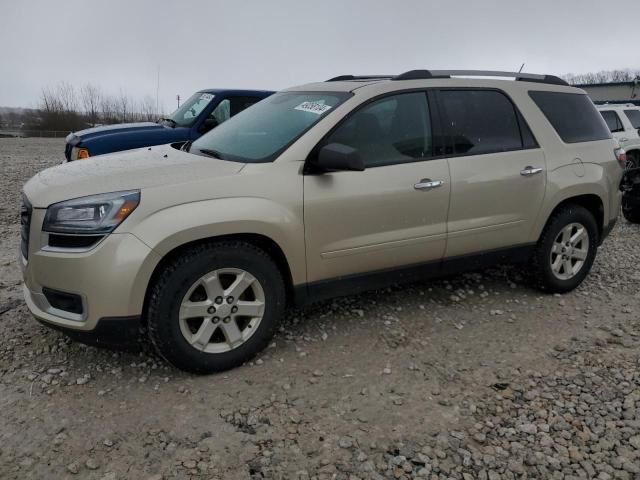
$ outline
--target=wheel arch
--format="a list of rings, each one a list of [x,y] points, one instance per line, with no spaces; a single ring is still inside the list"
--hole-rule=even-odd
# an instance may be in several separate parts
[[[292,302],[294,294],[294,285],[291,270],[285,254],[283,250],[278,243],[266,235],[254,233],[240,233],[238,234],[229,234],[203,238],[184,243],[175,247],[164,255],[155,266],[146,285],[143,305],[142,318],[143,323],[146,322],[146,317],[151,289],[157,279],[165,267],[175,259],[180,257],[185,252],[201,245],[223,242],[244,242],[264,250],[275,262],[282,275],[285,285],[287,298],[287,302]]]
[[[602,199],[599,195],[592,193],[575,195],[565,198],[558,202],[547,217],[547,219],[542,229],[539,233],[539,236],[543,235],[544,229],[554,215],[560,210],[570,205],[579,205],[586,209],[594,216],[598,229],[599,240],[601,239],[604,232],[605,225],[604,224],[605,218],[604,203]]]

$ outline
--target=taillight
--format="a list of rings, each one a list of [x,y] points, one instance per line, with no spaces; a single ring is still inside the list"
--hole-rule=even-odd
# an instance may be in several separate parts
[[[627,166],[627,158],[625,150],[621,148],[617,148],[614,150],[614,154],[617,160],[622,168],[626,168]]]

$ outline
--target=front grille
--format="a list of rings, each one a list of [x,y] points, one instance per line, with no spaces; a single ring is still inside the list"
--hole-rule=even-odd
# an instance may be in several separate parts
[[[27,198],[23,196],[23,204],[21,210],[20,216],[21,224],[21,251],[24,258],[28,260],[29,241],[30,229],[32,213],[32,207]]]

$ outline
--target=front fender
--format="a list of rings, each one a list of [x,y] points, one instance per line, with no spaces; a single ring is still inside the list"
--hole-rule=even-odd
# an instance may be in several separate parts
[[[539,238],[549,218],[556,207],[563,202],[571,198],[586,195],[596,195],[600,200],[604,208],[604,224],[607,225],[609,220],[608,182],[603,167],[593,163],[581,163],[561,166],[547,174],[547,190],[544,203],[534,229],[534,238]]]
[[[305,282],[306,276],[306,269],[304,251],[304,231],[301,214],[294,210],[267,199],[254,197],[214,199],[187,203],[170,207],[153,213],[136,225],[131,232],[151,248],[162,258],[176,248],[195,241],[227,235],[248,234],[255,234],[267,237],[276,243],[284,254],[290,269],[294,285]],[[154,261],[154,257],[149,260]]]

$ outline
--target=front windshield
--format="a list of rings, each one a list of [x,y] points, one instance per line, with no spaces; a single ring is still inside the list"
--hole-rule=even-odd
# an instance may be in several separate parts
[[[191,125],[200,114],[211,102],[214,99],[215,95],[211,93],[201,92],[197,92],[189,98],[186,102],[170,115],[169,119],[174,121],[176,126],[180,126],[187,127]]]
[[[194,142],[190,149],[191,153],[207,155],[227,160],[255,163],[272,161],[294,141],[352,94],[344,92],[283,92],[271,96],[240,113]]]

